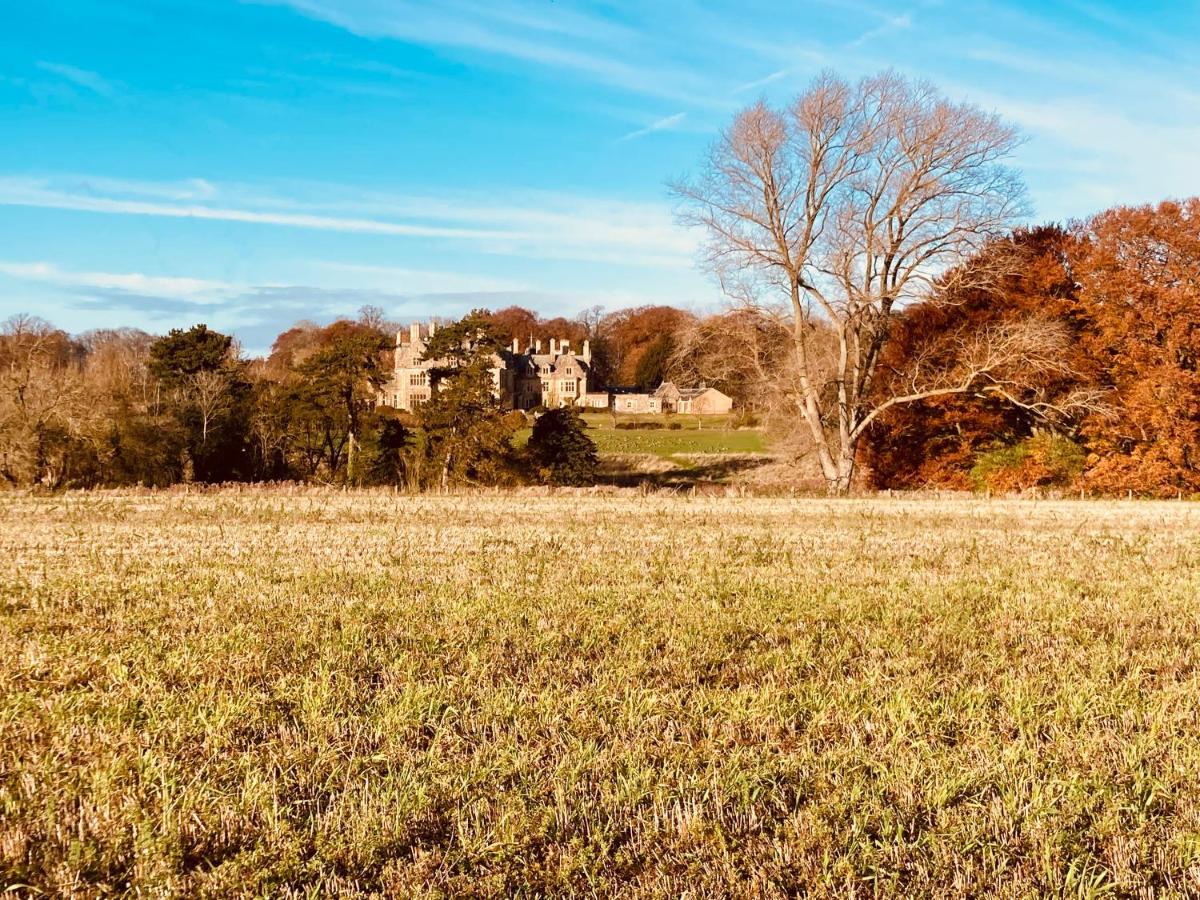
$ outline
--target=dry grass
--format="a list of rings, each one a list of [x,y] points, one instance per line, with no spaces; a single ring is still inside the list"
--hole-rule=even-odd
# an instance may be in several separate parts
[[[1195,895],[1200,888],[1200,508],[1181,504],[804,501],[572,496],[402,498],[380,495],[243,493],[202,496],[107,494],[0,498],[0,877],[20,892],[52,894],[442,896],[490,895],[757,896],[1014,896]]]

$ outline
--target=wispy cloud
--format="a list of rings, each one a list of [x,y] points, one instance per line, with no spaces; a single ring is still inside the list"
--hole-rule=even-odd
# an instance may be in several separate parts
[[[422,318],[431,314],[456,316],[474,308],[520,305],[561,315],[593,305],[626,305],[650,302],[653,298],[634,293],[592,292],[550,292],[503,279],[465,276],[458,273],[334,262],[317,262],[314,267],[341,279],[338,283],[310,284],[248,284],[186,276],[74,270],[46,261],[0,261],[0,278],[44,287],[51,292],[44,299],[45,306],[108,325],[114,313],[131,313],[155,330],[203,321],[237,335],[248,353],[265,354],[277,334],[300,319],[323,321],[352,316],[364,305],[380,306],[394,319]]]
[[[434,270],[328,261],[318,261],[312,266],[333,276],[352,279],[358,285],[395,292],[406,295],[419,294],[483,294],[520,292],[529,290],[527,283],[517,280]]]
[[[686,113],[681,112],[661,118],[642,128],[631,131],[621,136],[618,140],[622,142],[636,139],[656,132],[672,130],[686,119]]]
[[[104,97],[113,97],[116,93],[116,87],[97,73],[66,64],[46,61],[39,61],[37,65],[39,69],[57,76],[79,87]]]
[[[280,196],[260,187],[222,186],[201,179],[162,183],[79,176],[41,178],[0,176],[0,205],[68,210],[90,213],[214,221],[472,244],[482,253],[533,258],[619,261],[630,266],[689,267],[694,247],[693,237],[675,225],[665,205],[629,203],[569,195],[525,192],[508,203],[466,195],[406,196],[371,193],[336,185],[308,186],[308,197]],[[201,196],[210,202],[194,202]]]
[[[730,93],[735,95],[755,90],[775,82],[786,77],[791,73],[791,69],[780,69],[761,78],[741,84],[733,88]]]
[[[648,29],[558,3],[549,4],[542,0],[441,0],[437,3],[410,0],[255,0],[261,3],[287,6],[302,14],[336,26],[363,37],[394,39],[500,61],[509,61],[573,74],[589,81],[641,95],[668,99],[704,108],[721,107],[714,97],[712,73],[684,62],[667,53]]]
[[[21,280],[45,283],[68,288],[84,288],[153,294],[161,297],[186,298],[199,303],[207,297],[215,299],[241,288],[228,282],[182,277],[169,277],[148,275],[141,273],[117,273],[65,270],[52,263],[0,261],[0,274]]]
[[[47,188],[38,183],[21,180],[0,179],[0,205],[25,206],[103,213],[235,222],[354,233],[415,237],[486,239],[508,237],[505,232],[451,228],[367,219],[255,210],[195,204],[180,205],[102,196],[74,194]]]
[[[877,38],[893,32],[910,29],[914,23],[911,14],[905,13],[897,16],[887,16],[881,24],[864,32],[846,45],[851,48],[858,48],[872,41]]]

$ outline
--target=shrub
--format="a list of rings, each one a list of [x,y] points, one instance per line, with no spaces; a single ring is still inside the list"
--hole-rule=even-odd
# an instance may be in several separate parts
[[[998,447],[979,454],[970,473],[970,480],[975,490],[990,490],[1000,492],[1021,491],[1039,487],[1063,487],[1071,484],[1082,472],[1086,458],[1083,448],[1063,436],[1048,434],[1038,434],[1011,445]]]
[[[566,407],[549,411],[539,417],[533,428],[527,449],[540,480],[549,484],[581,486],[593,483],[598,462],[596,446],[584,431],[586,427],[577,410]]]
[[[666,426],[670,430],[681,430],[683,426],[681,422],[673,421]]]
[[[412,462],[411,452],[415,442],[415,432],[397,415],[381,415],[376,428],[368,434],[363,446],[364,464],[358,482],[365,485],[388,485],[403,484],[407,479]]]

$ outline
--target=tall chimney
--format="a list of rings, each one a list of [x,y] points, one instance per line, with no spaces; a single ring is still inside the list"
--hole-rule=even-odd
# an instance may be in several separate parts
[[[550,351],[549,349],[550,355],[555,356],[557,355],[557,339],[551,338],[549,343]]]
[[[410,326],[410,342],[415,344],[420,342],[420,323],[412,323]]]
[[[435,332],[436,328],[436,323],[432,318],[429,323],[428,332],[429,336],[432,338]]]
[[[562,340],[560,343],[560,353],[564,354],[568,354],[570,351],[570,344],[569,340]]]
[[[542,343],[540,339],[536,339],[534,343],[535,349],[535,353],[540,354],[542,349]]]
[[[512,346],[511,348],[514,355],[519,353],[519,338],[514,337],[512,341]]]
[[[590,348],[590,342],[588,339],[584,339],[582,346],[582,354],[585,362],[590,362],[591,357]]]
[[[396,333],[395,341],[395,345],[399,348],[402,344],[403,329],[399,329]]]

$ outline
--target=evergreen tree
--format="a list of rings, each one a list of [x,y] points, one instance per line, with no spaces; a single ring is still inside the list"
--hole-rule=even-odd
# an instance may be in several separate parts
[[[184,330],[175,328],[149,346],[149,371],[157,378],[166,412],[177,421],[184,434],[181,465],[186,480],[191,476],[203,481],[237,480],[252,476],[253,463],[248,427],[253,399],[231,337],[211,330],[203,323]]]
[[[295,367],[303,380],[297,395],[302,413],[306,413],[320,435],[320,441],[326,452],[329,475],[335,475],[341,466],[344,451],[346,481],[352,482],[360,476],[357,467],[358,447],[362,439],[363,419],[374,403],[377,390],[386,380],[379,356],[386,347],[386,337],[375,327],[347,321],[337,321],[319,332],[317,346]]]
[[[484,311],[476,310],[460,321],[437,331],[428,343],[423,359],[437,363],[430,371],[432,391],[430,400],[420,408],[420,421],[425,437],[425,455],[430,467],[427,479],[444,488],[454,483],[496,484],[512,478],[512,437],[522,420],[520,416],[506,416],[499,403],[494,378],[495,357],[500,348],[493,325]]]
[[[150,348],[150,370],[166,388],[180,387],[190,377],[203,372],[220,372],[227,369],[232,354],[233,344],[231,337],[208,329],[206,324],[198,324],[186,330],[173,329],[165,336],[154,341]]]
[[[366,451],[365,480],[371,484],[392,485],[405,483],[409,475],[412,449],[415,436],[413,430],[392,410],[381,410],[376,412],[368,432],[368,440]]]
[[[577,410],[567,407],[547,411],[535,422],[527,450],[541,480],[556,485],[582,486],[594,483],[598,460],[596,445],[585,432],[586,426]]]
[[[635,372],[635,383],[639,390],[648,392],[657,389],[665,379],[666,372],[674,347],[674,342],[670,333],[664,333],[657,338],[646,350],[638,361]]]

